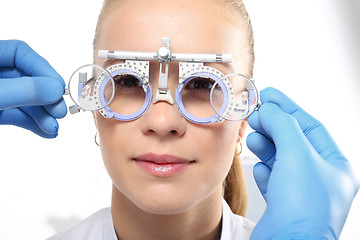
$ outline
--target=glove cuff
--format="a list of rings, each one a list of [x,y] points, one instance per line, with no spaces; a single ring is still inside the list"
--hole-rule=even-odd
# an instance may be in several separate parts
[[[286,236],[275,236],[270,239],[273,240],[329,240],[329,238],[325,237],[316,237],[301,235],[288,235]],[[337,238],[333,238],[332,240],[338,240]]]

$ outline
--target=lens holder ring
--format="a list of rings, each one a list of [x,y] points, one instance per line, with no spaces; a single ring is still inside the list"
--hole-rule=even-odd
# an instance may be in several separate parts
[[[101,66],[96,64],[86,64],[76,69],[72,74],[69,80],[68,85],[67,91],[71,99],[75,104],[77,108],[85,111],[95,111],[100,110],[104,108],[110,104],[115,94],[114,81],[112,77],[110,72]],[[101,70],[102,71],[98,78],[97,78],[95,82],[98,82],[100,76],[107,76],[111,82],[113,87],[112,92],[112,93],[110,100],[106,103],[95,102],[96,107],[93,109],[85,108],[80,104],[75,99],[73,95],[74,93],[72,90],[72,82],[76,73],[80,73],[80,70],[87,68],[96,68]],[[98,96],[96,88],[94,85],[94,98],[95,100],[99,99],[99,94]],[[79,94],[79,90],[74,92],[78,94]]]
[[[134,120],[138,118],[146,112],[150,105],[152,96],[151,89],[149,82],[149,61],[140,61],[126,60],[125,63],[121,63],[115,64],[107,68],[113,78],[120,72],[127,73],[135,77],[142,82],[142,86],[144,91],[146,95],[142,108],[138,111],[133,114],[123,115],[114,111],[108,106],[107,106],[99,111],[105,118],[114,118],[118,120],[125,121],[129,121]]]
[[[216,81],[211,89],[210,94],[210,102],[212,109],[213,107],[214,112],[218,117],[218,121],[221,122],[228,119],[225,117],[229,116],[234,105],[234,90],[230,81],[226,76],[231,75],[229,74],[223,76]],[[222,114],[219,114],[216,110],[213,103],[212,96],[214,90],[216,85],[219,84],[220,86],[219,82],[222,82],[225,87],[226,89],[226,94],[224,94],[224,98],[226,102],[227,102],[226,107],[221,109]],[[222,81],[221,80],[221,79],[225,79]]]
[[[115,85],[114,81],[110,72],[106,70],[109,75],[104,74],[104,72],[102,72],[96,80],[95,82],[94,89],[94,93],[96,102],[95,102],[98,107],[97,111],[101,111],[110,104],[114,97],[115,93]],[[111,99],[106,103],[104,103],[103,96],[102,98],[100,94],[101,92],[101,87],[103,84],[104,80],[111,77],[113,86],[113,91]]]
[[[182,115],[188,120],[195,123],[200,124],[204,124],[216,122],[220,122],[222,121],[215,112],[212,116],[205,118],[200,118],[193,115],[188,112],[185,107],[182,100],[182,92],[186,84],[190,78],[202,77],[206,76],[211,78],[216,82],[220,78],[225,75],[217,69],[207,66],[203,66],[203,63],[179,63],[179,84],[176,91],[176,101],[177,107]],[[222,86],[222,90],[224,90],[223,88]]]
[[[238,73],[232,73],[225,75],[217,80],[215,84],[213,86],[210,92],[210,99],[211,105],[214,111],[219,117],[219,118],[223,120],[234,121],[240,121],[247,118],[248,117],[256,110],[257,110],[260,105],[259,102],[259,96],[258,91],[255,85],[253,80],[242,74]],[[245,79],[246,81],[246,91],[248,91],[247,87],[250,85],[255,94],[254,99],[256,99],[256,103],[254,102],[251,110],[245,117],[237,119],[233,119],[229,118],[229,116],[233,111],[236,107],[235,100],[234,87],[233,89],[230,79],[229,81],[229,77],[241,77]],[[220,82],[222,82],[225,81],[225,85],[228,86],[229,92],[229,96],[228,100],[229,102],[225,112],[223,111],[219,112],[214,106],[212,99],[213,92],[216,86]]]

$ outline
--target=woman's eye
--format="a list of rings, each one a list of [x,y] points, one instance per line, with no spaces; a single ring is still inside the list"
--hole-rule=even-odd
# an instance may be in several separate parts
[[[193,79],[188,83],[185,88],[191,90],[189,89],[200,90],[211,90],[212,86],[213,86],[214,80],[207,78],[198,77]]]
[[[210,78],[200,77],[196,77],[187,83],[185,87],[186,90],[200,91],[203,92],[210,92],[215,82],[214,80]],[[220,88],[219,84],[216,84],[214,91],[215,90],[219,90]]]
[[[114,78],[114,83],[115,81],[116,88],[124,89],[128,89],[135,88],[143,86],[142,85],[141,81],[134,76],[130,75],[116,75]]]

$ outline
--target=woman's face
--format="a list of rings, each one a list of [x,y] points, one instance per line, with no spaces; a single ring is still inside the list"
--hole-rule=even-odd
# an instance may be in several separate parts
[[[104,162],[108,172],[116,188],[120,193],[145,212],[160,214],[172,214],[184,212],[203,200],[215,194],[221,195],[222,184],[231,166],[236,144],[240,139],[239,133],[243,133],[246,122],[229,122],[200,125],[188,121],[181,115],[176,106],[165,102],[159,102],[151,105],[145,114],[137,120],[126,122],[113,119],[105,119],[99,112],[93,113],[99,134],[101,149]],[[182,1],[156,0],[151,1],[139,0],[124,0],[116,4],[108,11],[102,23],[96,49],[113,50],[155,52],[159,49],[162,37],[171,37],[171,52],[186,53],[231,53],[235,56],[232,66],[236,72],[246,73],[247,65],[240,53],[246,54],[246,48],[242,49],[243,44],[235,41],[241,38],[243,33],[224,16],[225,7],[217,3],[210,4],[208,0],[192,1],[188,0]],[[178,82],[178,62],[171,62],[169,70],[168,87],[174,95]],[[159,74],[159,63],[155,61],[150,63],[150,81],[152,89],[157,89]],[[214,63],[208,65],[226,71],[222,64]],[[104,65],[104,60],[96,58],[96,64]]]

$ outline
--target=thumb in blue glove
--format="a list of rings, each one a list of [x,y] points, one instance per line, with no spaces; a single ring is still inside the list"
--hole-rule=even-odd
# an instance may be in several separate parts
[[[304,111],[284,94],[274,88],[267,88],[261,92],[262,107],[249,118],[249,124],[256,131],[247,137],[247,145],[262,161],[254,166],[254,176],[260,190],[266,200],[267,206],[264,214],[252,233],[251,239],[338,239],[344,224],[352,202],[360,185],[356,180],[349,163],[343,155],[323,125]]]
[[[0,40],[0,124],[4,124],[15,125],[29,130],[45,138],[53,138],[57,136],[59,127],[56,119],[64,117],[67,112],[66,105],[62,96],[64,92],[65,84],[63,80],[49,64],[46,60],[39,55],[24,42],[16,40]]]

